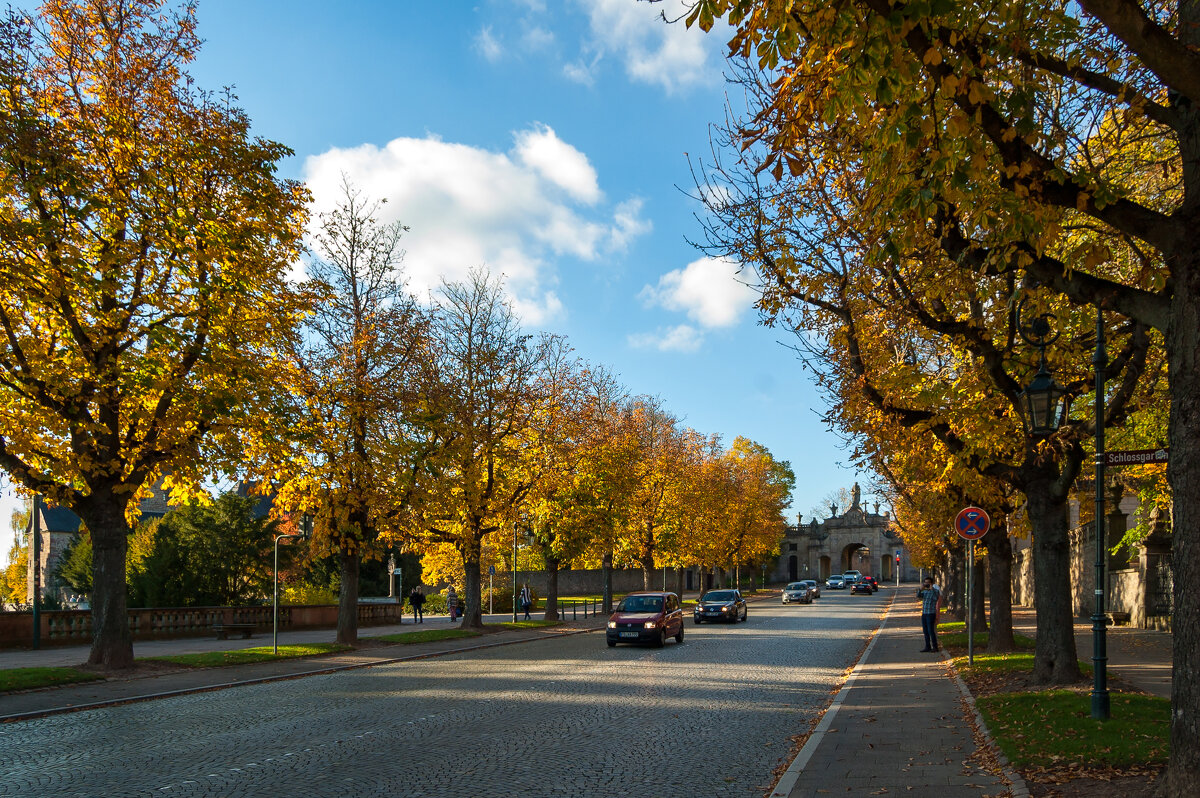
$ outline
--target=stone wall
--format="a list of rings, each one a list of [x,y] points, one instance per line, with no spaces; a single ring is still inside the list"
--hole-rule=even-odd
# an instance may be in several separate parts
[[[212,625],[220,623],[254,623],[260,632],[269,632],[272,628],[272,607],[268,606],[129,609],[128,616],[133,640],[161,639],[208,635],[212,634]],[[90,610],[42,611],[40,641],[46,645],[87,644],[91,642],[92,618]],[[337,622],[337,605],[295,605],[279,607],[279,629],[286,630],[335,627]],[[33,645],[32,612],[0,612],[0,647],[23,647]],[[365,603],[358,606],[358,624],[363,627],[396,623],[401,616],[401,606],[397,604]]]

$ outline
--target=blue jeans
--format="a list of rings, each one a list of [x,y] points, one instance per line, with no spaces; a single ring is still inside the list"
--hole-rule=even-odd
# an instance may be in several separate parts
[[[924,636],[926,649],[938,650],[939,646],[936,633],[937,617],[937,613],[922,613],[921,618],[922,628]]]

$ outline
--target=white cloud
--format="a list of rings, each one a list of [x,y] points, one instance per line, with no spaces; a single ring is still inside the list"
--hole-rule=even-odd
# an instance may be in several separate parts
[[[564,189],[574,198],[592,205],[601,199],[602,195],[599,188],[597,174],[583,153],[559,139],[553,130],[541,124],[534,129],[520,132],[516,136],[515,153],[522,163],[535,170],[548,180]]]
[[[703,333],[688,324],[682,324],[670,328],[660,329],[654,333],[631,334],[627,338],[628,344],[634,348],[645,349],[655,349],[659,351],[694,352],[699,349],[704,339]]]
[[[343,176],[369,198],[387,200],[380,213],[381,221],[398,220],[411,228],[403,240],[406,251],[405,273],[413,292],[422,295],[437,288],[443,278],[459,281],[474,267],[484,266],[494,275],[504,274],[507,288],[527,324],[537,324],[564,314],[564,306],[555,292],[555,261],[566,257],[590,261],[621,247],[650,227],[639,218],[640,202],[631,199],[604,210],[597,175],[584,154],[559,139],[551,128],[540,126],[515,134],[516,143],[510,153],[496,152],[430,137],[396,139],[381,148],[371,144],[331,150],[306,160],[303,174],[314,197],[314,212],[329,211],[339,201]]]
[[[641,213],[644,203],[641,198],[632,198],[617,205],[614,214],[614,225],[612,229],[612,250],[624,250],[633,239],[649,232],[652,228],[652,223],[648,220],[642,218]]]
[[[551,47],[555,41],[555,35],[550,31],[540,26],[535,25],[526,29],[522,37],[522,41],[526,50],[532,51],[545,50]]]
[[[474,44],[476,51],[480,53],[486,60],[493,63],[497,62],[503,55],[503,49],[498,39],[493,36],[490,26],[484,26],[476,35]]]
[[[649,306],[656,305],[668,310],[685,312],[689,318],[707,328],[728,327],[737,323],[744,312],[752,306],[758,294],[755,290],[738,279],[738,265],[730,259],[706,257],[689,263],[684,269],[676,269],[660,277],[657,286],[646,285],[638,296]]]
[[[715,83],[719,78],[719,67],[714,67],[710,60],[719,61],[726,37],[722,38],[720,31],[725,30],[724,22],[715,27],[713,33],[705,34],[697,28],[687,28],[681,20],[668,24],[661,19],[664,12],[667,19],[676,20],[686,12],[688,4],[683,0],[672,0],[652,4],[635,0],[580,0],[589,16],[593,47],[602,52],[616,54],[623,63],[627,74],[635,81],[661,86],[669,94],[695,85]],[[580,62],[567,70],[568,76],[590,74],[591,70]]]

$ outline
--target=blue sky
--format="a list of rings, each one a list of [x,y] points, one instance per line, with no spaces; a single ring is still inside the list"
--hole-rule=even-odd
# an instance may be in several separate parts
[[[370,196],[388,199],[384,216],[408,224],[406,268],[411,288],[420,294],[479,265],[502,275],[527,328],[567,334],[578,355],[614,370],[630,392],[656,395],[687,425],[730,442],[739,434],[757,441],[793,466],[798,479],[791,511],[809,514],[825,496],[856,481],[837,438],[818,421],[821,405],[784,332],[762,328],[752,304],[755,294],[732,264],[707,259],[685,240],[701,236],[688,159],[709,154],[709,124],[724,119],[727,87],[722,76],[725,38],[662,23],[659,12],[677,15],[677,0],[650,5],[634,0],[482,0],[478,2],[330,2],[313,0],[199,0],[199,31],[206,44],[190,71],[202,89],[233,87],[257,134],[284,143],[296,152],[280,166],[284,176],[308,181],[318,211],[334,203],[343,173]]]

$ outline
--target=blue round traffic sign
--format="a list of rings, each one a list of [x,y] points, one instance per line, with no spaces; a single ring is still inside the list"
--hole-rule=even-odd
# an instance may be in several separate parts
[[[956,531],[962,538],[969,540],[977,540],[983,537],[990,527],[990,518],[985,511],[977,507],[966,507],[957,514],[954,523]]]

